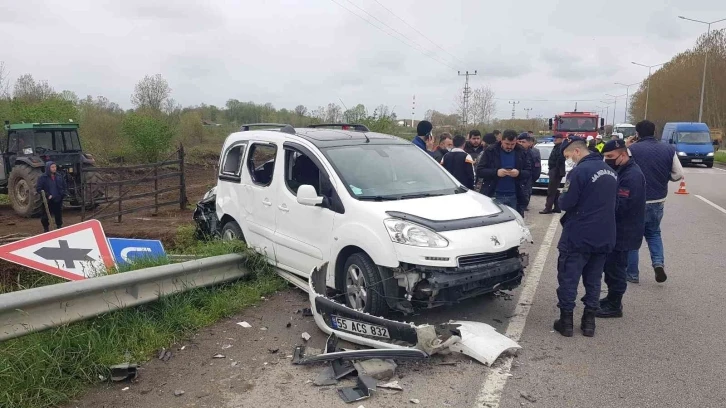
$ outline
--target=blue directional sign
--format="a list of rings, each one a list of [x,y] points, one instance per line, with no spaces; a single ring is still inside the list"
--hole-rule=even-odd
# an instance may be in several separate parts
[[[150,259],[163,257],[167,256],[160,240],[114,238],[107,238],[116,262],[119,266],[132,264],[134,260],[143,259]]]

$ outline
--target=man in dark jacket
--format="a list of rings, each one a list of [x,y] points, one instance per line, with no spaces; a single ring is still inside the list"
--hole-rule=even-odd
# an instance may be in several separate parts
[[[560,192],[559,191],[560,184],[566,173],[566,160],[561,150],[561,146],[563,139],[563,134],[554,134],[554,146],[548,159],[548,172],[549,178],[546,203],[545,208],[540,214],[546,214],[559,213],[561,212],[558,204]]]
[[[554,329],[567,338],[573,336],[573,312],[577,295],[577,289],[581,276],[586,293],[582,299],[585,306],[581,324],[582,334],[589,337],[594,336],[596,312],[599,308],[599,300],[603,270],[607,254],[614,249],[616,237],[615,212],[617,188],[617,175],[598,155],[589,151],[584,140],[580,138],[574,138],[563,145],[563,154],[577,164],[569,174],[559,200],[560,208],[566,212],[560,221],[563,227],[558,246],[558,287],[557,292],[560,317],[554,324]]]
[[[434,151],[430,153],[433,158],[440,163],[443,158],[451,149],[453,147],[451,133],[445,132],[438,136],[439,143],[437,147]]]
[[[622,317],[622,298],[627,288],[626,273],[628,262],[628,252],[640,248],[645,227],[646,185],[645,177],[637,163],[631,159],[624,140],[617,139],[607,142],[603,149],[605,163],[617,172],[618,184],[615,213],[616,233],[615,249],[606,257],[604,269],[605,275],[605,282],[608,288],[608,296],[600,300],[600,307],[597,313],[597,317]]]
[[[63,199],[67,194],[67,190],[65,181],[61,175],[57,173],[57,165],[51,161],[47,161],[45,167],[45,172],[38,178],[36,189],[37,193],[42,195],[44,192],[48,205],[48,209],[50,213],[55,219],[56,227],[61,228],[63,223],[62,220],[62,213]],[[41,218],[41,223],[45,232],[49,232],[49,225],[50,221],[44,208]]]
[[[481,134],[479,130],[474,129],[469,132],[469,139],[466,143],[464,150],[476,161],[479,156],[483,151],[485,147],[482,143],[482,138]]]
[[[417,128],[417,135],[412,141],[412,143],[426,152],[433,151],[433,139],[432,134],[433,126],[430,121],[425,121],[425,120],[418,123]]]
[[[525,201],[525,183],[531,176],[531,164],[527,158],[524,149],[517,144],[517,133],[513,130],[505,130],[502,136],[502,140],[489,147],[483,152],[476,169],[476,175],[482,179],[481,193],[490,197],[495,198],[522,214]]]
[[[460,135],[454,137],[453,142],[454,148],[444,156],[441,162],[444,168],[456,178],[461,184],[469,189],[473,189],[475,181],[474,172],[474,161],[470,155],[470,154],[463,150],[466,141],[464,137]]]

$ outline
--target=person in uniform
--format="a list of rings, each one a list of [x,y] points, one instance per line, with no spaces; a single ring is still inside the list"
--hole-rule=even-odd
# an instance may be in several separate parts
[[[617,175],[601,158],[599,154],[590,152],[583,138],[574,137],[563,143],[563,153],[566,158],[573,161],[576,165],[569,173],[559,200],[560,207],[565,213],[560,221],[563,227],[558,246],[558,285],[557,293],[560,318],[554,322],[554,329],[564,336],[569,337],[573,336],[573,315],[579,282],[581,277],[585,288],[585,294],[582,300],[585,306],[580,327],[584,336],[594,337],[596,314],[598,310],[602,275],[607,254],[614,249],[616,237],[615,212],[617,188]]]
[[[540,211],[540,214],[544,214],[561,213],[558,203],[560,184],[566,173],[566,160],[562,153],[561,149],[563,140],[563,134],[554,134],[554,146],[548,158],[548,174],[549,178],[546,203],[544,210]]]
[[[640,249],[645,228],[646,186],[645,176],[636,162],[631,158],[625,140],[615,138],[604,145],[603,152],[605,163],[617,172],[618,182],[615,213],[616,235],[615,249],[607,256],[604,267],[605,281],[608,288],[608,293],[606,297],[600,300],[600,307],[597,313],[597,317],[622,317],[622,299],[627,287],[626,276],[629,251]]]

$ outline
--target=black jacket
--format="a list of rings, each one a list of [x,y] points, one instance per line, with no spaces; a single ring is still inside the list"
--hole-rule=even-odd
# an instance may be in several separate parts
[[[438,148],[434,151],[429,153],[437,162],[441,163],[441,162],[443,158],[449,151],[447,149],[439,148]]]
[[[533,165],[531,174],[531,178],[534,183],[541,175],[541,154],[539,150],[533,147],[527,151],[532,155]]]
[[[54,179],[50,174],[50,166],[54,163],[51,161],[47,161],[45,167],[45,171],[38,179],[36,187],[36,191],[39,195],[44,190],[46,197],[52,197],[49,201],[56,202],[62,202],[63,198],[67,195],[67,186],[65,180],[60,172],[56,172]]]
[[[619,168],[617,172],[618,176],[618,185],[615,215],[616,223],[616,239],[615,250],[620,251],[625,251],[636,250],[640,248],[643,240],[645,221],[646,191],[646,183],[644,174],[636,162],[631,158],[627,164]]]
[[[616,240],[616,226],[615,219],[616,197],[618,186],[617,175],[601,158],[598,154],[591,153],[585,157],[571,170],[559,199],[559,206],[566,213],[560,220],[563,228],[558,247],[560,251],[607,254],[614,249]]]
[[[566,168],[565,163],[566,159],[561,149],[562,143],[554,146],[550,155],[548,159],[548,165],[550,178],[555,176],[564,177],[566,174]]]
[[[463,150],[470,155],[475,162],[480,155],[485,149],[484,145],[483,143],[476,147],[473,146],[467,141],[465,145]]]
[[[495,144],[490,146],[483,152],[476,169],[476,175],[482,179],[481,193],[490,197],[495,195],[496,190],[499,179],[497,172],[501,167],[500,153],[502,150],[500,141]],[[515,180],[516,194],[519,201],[524,202],[526,198],[526,184],[531,177],[532,168],[531,163],[527,158],[524,148],[518,145],[514,148],[515,156],[515,169],[519,170],[519,175]]]
[[[475,183],[474,170],[473,166],[474,162],[470,155],[461,149],[454,148],[446,154],[441,162],[444,168],[456,178],[461,184],[469,189],[473,189]]]

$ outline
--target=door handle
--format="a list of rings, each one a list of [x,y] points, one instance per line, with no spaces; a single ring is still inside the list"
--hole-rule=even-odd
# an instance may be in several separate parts
[[[263,205],[268,206],[268,207],[272,205],[271,201],[268,199],[266,198],[262,201]]]
[[[284,204],[282,204],[278,206],[278,209],[284,212],[289,212],[289,208]]]

